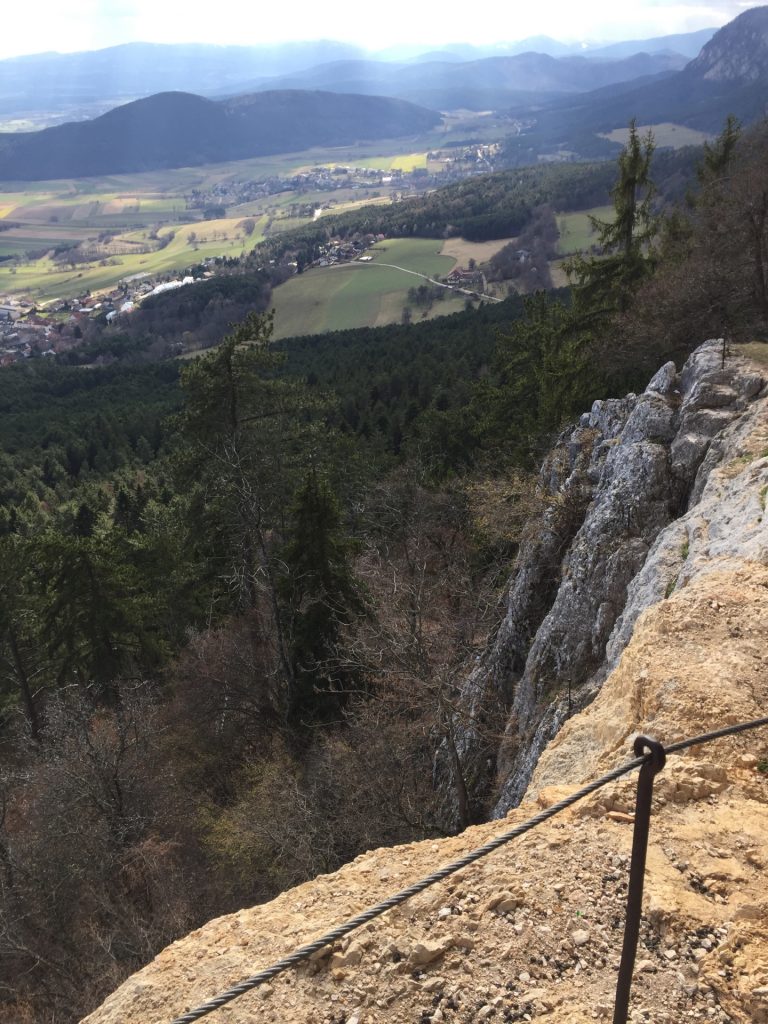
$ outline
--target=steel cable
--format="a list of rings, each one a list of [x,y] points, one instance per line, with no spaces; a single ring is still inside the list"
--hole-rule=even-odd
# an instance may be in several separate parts
[[[306,960],[325,947],[335,942],[357,928],[405,902],[412,897],[489,854],[540,825],[585,797],[641,766],[652,757],[651,753],[638,757],[616,768],[510,830],[501,834],[479,847],[359,914],[310,943],[298,948],[291,954],[205,1003],[174,1019],[170,1024],[191,1024],[242,995]],[[674,743],[664,748],[667,755],[768,724],[767,716]]]

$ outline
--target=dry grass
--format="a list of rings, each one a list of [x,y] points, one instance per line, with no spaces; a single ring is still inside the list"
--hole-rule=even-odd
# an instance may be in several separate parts
[[[514,237],[484,242],[471,242],[461,238],[450,238],[445,241],[440,251],[441,255],[453,257],[460,265],[465,266],[472,257],[478,263],[486,262],[506,245],[514,241]]]
[[[666,147],[676,149],[691,145],[700,145],[712,138],[710,134],[672,123],[658,123],[660,124],[638,126],[638,132],[642,136],[650,129],[653,133],[654,139],[658,147]],[[602,134],[602,137],[626,146],[629,135],[629,128],[617,128],[610,132]]]
[[[558,260],[550,261],[549,268],[553,286],[557,288],[567,287],[569,283],[569,279],[562,265],[562,261]]]
[[[768,366],[768,342],[754,341],[748,343],[738,344],[733,346],[734,353],[749,359],[761,365]]]

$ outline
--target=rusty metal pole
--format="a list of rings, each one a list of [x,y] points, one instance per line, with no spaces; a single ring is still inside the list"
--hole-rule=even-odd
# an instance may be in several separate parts
[[[630,993],[640,926],[645,868],[648,842],[654,779],[657,773],[663,769],[667,758],[664,748],[659,742],[644,736],[638,736],[634,743],[634,753],[639,757],[651,754],[640,769],[637,791],[632,852],[629,879],[623,948],[617,984],[613,1024],[626,1024],[628,1017]]]

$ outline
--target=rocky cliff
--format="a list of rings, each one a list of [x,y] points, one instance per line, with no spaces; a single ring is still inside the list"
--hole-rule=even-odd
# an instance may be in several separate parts
[[[560,441],[541,474],[549,500],[541,523],[524,547],[509,592],[508,613],[488,655],[466,687],[466,707],[481,708],[485,688],[500,687],[510,706],[497,814],[524,795],[522,806],[450,839],[370,852],[341,870],[285,893],[272,903],[216,920],[167,949],[86,1019],[89,1024],[161,1024],[214,995],[360,910],[455,858],[630,755],[631,739],[640,730],[669,742],[735,721],[766,715],[768,702],[768,530],[764,521],[768,480],[768,403],[759,369],[710,343],[699,349],[679,375],[671,365],[663,368],[643,395],[599,403]],[[621,938],[635,776],[613,784],[542,827],[373,922],[312,962],[214,1013],[209,1020],[355,1024],[545,1020],[568,1024],[610,1019]],[[768,729],[729,738],[670,758],[657,784],[631,1020],[656,1022],[705,1021],[768,1024]],[[474,756],[470,729],[464,737],[467,756]]]
[[[542,750],[568,717],[591,701],[624,649],[640,612],[685,582],[693,529],[680,517],[711,500],[707,488],[714,468],[741,458],[745,433],[752,432],[758,409],[754,402],[764,383],[759,369],[734,355],[724,358],[722,342],[710,341],[695,351],[679,374],[672,362],[659,369],[643,394],[595,402],[591,411],[562,435],[541,469],[539,484],[545,509],[521,549],[507,595],[507,612],[493,644],[464,687],[456,722],[457,742],[478,818],[486,817],[489,804],[498,817],[521,800]],[[761,524],[748,526],[751,505],[733,514],[759,559],[768,551],[768,537]],[[489,750],[488,708],[506,707],[506,728],[500,750]],[[759,504],[759,487],[752,489],[752,505]]]
[[[768,7],[760,6],[745,11],[718,31],[686,69],[688,73],[712,82],[732,81],[743,82],[764,80],[768,70]]]

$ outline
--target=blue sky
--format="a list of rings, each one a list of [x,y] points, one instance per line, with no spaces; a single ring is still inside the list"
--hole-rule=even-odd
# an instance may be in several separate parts
[[[622,3],[602,0],[539,0],[535,3],[506,0],[486,0],[474,7],[458,0],[323,0],[292,0],[288,3],[273,3],[266,0],[76,0],[12,0],[4,5],[0,58],[55,49],[62,52],[100,48],[127,41],[236,43],[251,44],[298,39],[341,39],[375,49],[403,43],[423,43],[430,46],[459,41],[477,43],[519,40],[540,33],[564,40],[606,41],[647,37],[722,25],[746,8],[759,5],[738,0],[691,3],[668,0],[626,0]]]

